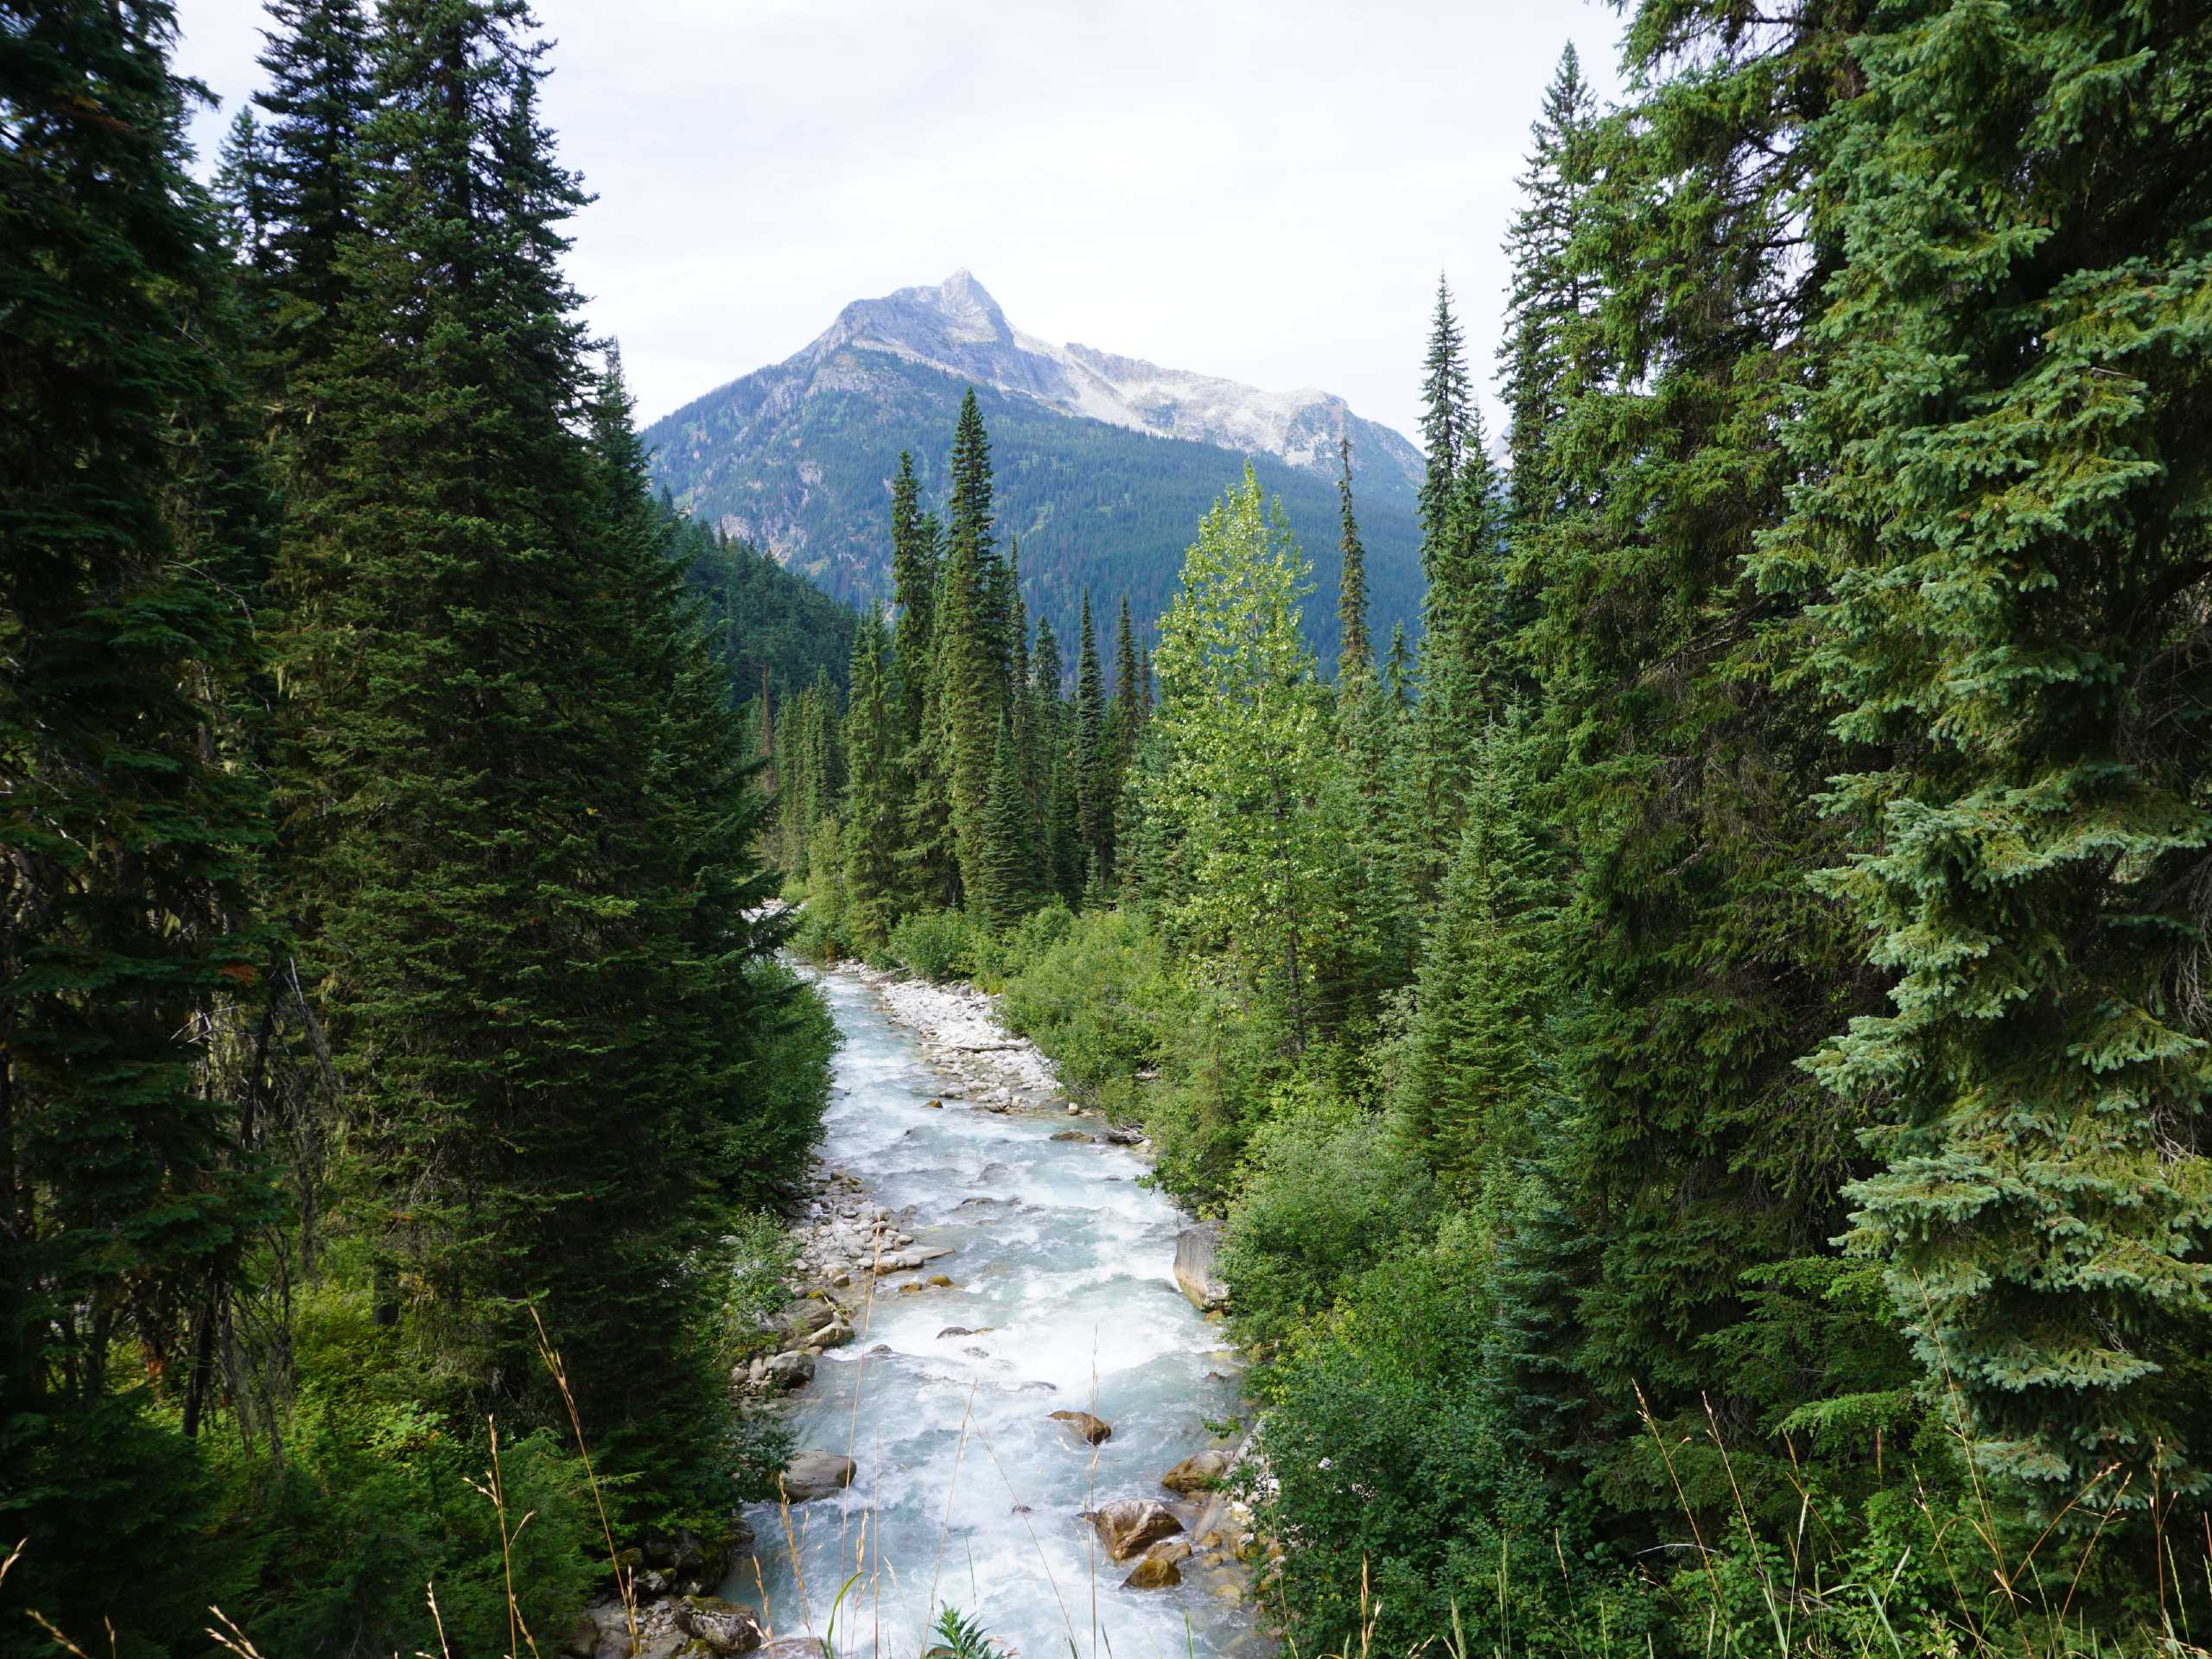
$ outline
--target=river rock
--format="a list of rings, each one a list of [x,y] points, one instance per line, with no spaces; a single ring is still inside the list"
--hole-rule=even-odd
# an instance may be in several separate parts
[[[1173,1273],[1187,1300],[1204,1312],[1226,1307],[1229,1292],[1216,1271],[1215,1262],[1219,1242],[1219,1227],[1216,1223],[1200,1223],[1178,1234]]]
[[[811,1356],[801,1351],[787,1351],[774,1355],[762,1363],[760,1369],[760,1385],[773,1391],[788,1391],[810,1383],[815,1375],[815,1361]]]
[[[714,1597],[695,1596],[683,1599],[678,1605],[677,1621],[682,1629],[719,1655],[745,1655],[761,1646],[764,1637],[757,1616],[747,1607]]]
[[[785,1313],[779,1323],[779,1329],[797,1346],[816,1340],[812,1333],[838,1321],[838,1310],[827,1301],[808,1299],[795,1305]]]
[[[1105,1504],[1090,1517],[1110,1557],[1116,1560],[1128,1560],[1156,1542],[1183,1532],[1181,1522],[1163,1504],[1149,1498],[1126,1498]]]
[[[1054,1141],[1088,1144],[1093,1144],[1096,1138],[1085,1131],[1071,1128],[1057,1132],[1048,1138]]]
[[[786,1637],[770,1642],[758,1650],[757,1659],[828,1659],[827,1649],[821,1639],[810,1637]]]
[[[845,1345],[854,1339],[855,1333],[851,1325],[841,1320],[815,1332],[810,1344],[818,1349],[828,1349]]]
[[[1141,1590],[1167,1588],[1179,1586],[1182,1577],[1179,1567],[1174,1561],[1157,1554],[1148,1553],[1136,1563],[1135,1567],[1123,1581],[1122,1587]]]
[[[944,1103],[941,1099],[932,1098],[925,1103],[925,1109],[943,1109]]]
[[[1209,1489],[1226,1473],[1232,1461],[1232,1454],[1225,1450],[1213,1449],[1201,1452],[1182,1460],[1161,1478],[1161,1484],[1171,1491],[1188,1495]]]
[[[1126,1146],[1140,1146],[1145,1143],[1146,1137],[1141,1130],[1124,1126],[1109,1125],[1100,1130],[1100,1138],[1109,1143]]]
[[[1103,1443],[1113,1433],[1111,1425],[1087,1411],[1061,1409],[1048,1414],[1051,1420],[1066,1423],[1084,1440],[1094,1446]]]
[[[779,1479],[784,1495],[791,1501],[802,1501],[831,1495],[850,1484],[857,1471],[854,1460],[843,1455],[820,1450],[804,1450],[795,1453]]]

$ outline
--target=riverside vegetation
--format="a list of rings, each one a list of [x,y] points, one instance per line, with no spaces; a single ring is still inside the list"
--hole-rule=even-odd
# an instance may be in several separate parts
[[[520,1312],[543,1306],[628,1529],[712,1522],[736,1466],[710,1358],[721,1241],[795,1175],[820,1108],[822,1026],[771,968],[756,907],[777,866],[802,906],[795,944],[990,983],[1081,1096],[1148,1129],[1164,1188],[1225,1223],[1221,1263],[1264,1421],[1243,1480],[1283,1557],[1268,1603],[1299,1652],[1927,1655],[2194,1650],[2212,1618],[2208,930],[2212,927],[2212,544],[2202,435],[2212,399],[2212,23],[2180,5],[1845,0],[1770,15],[1724,0],[1644,0],[1629,10],[1627,104],[1600,111],[1568,56],[1543,98],[1516,223],[1497,453],[1474,411],[1464,339],[1440,289],[1427,365],[1421,634],[1371,641],[1350,466],[1341,496],[1339,650],[1325,671],[1298,627],[1306,562],[1249,475],[1200,524],[1167,613],[1074,644],[1028,630],[978,406],[960,412],[941,528],[903,465],[890,493],[895,607],[858,620],[844,688],[829,672],[745,729],[670,551],[701,539],[647,500],[619,379],[588,353],[559,272],[559,220],[579,195],[533,112],[538,60],[515,0],[391,0],[373,31],[338,0],[286,0],[267,132],[242,121],[224,168],[224,221],[184,178],[160,8],[48,3],[1,37],[8,124],[5,322],[8,1278],[4,1503],[35,1541],[6,1581],[89,1646],[124,1561],[138,1650],[186,1641],[205,1600],[256,1613],[268,1652],[435,1645],[415,1586],[435,1576],[471,1651],[513,1651],[509,1583],[538,1621],[581,1593],[597,1520]],[[530,1526],[517,1535],[468,1489],[493,1414]],[[775,807],[744,786],[766,748]]]
[[[1599,111],[1570,53],[1543,98],[1515,224],[1498,454],[1474,410],[1464,338],[1440,289],[1427,366],[1420,649],[1370,640],[1350,471],[1342,495],[1340,652],[1325,672],[1296,623],[1308,564],[1250,474],[1201,524],[1150,659],[1097,676],[1087,636],[1071,695],[1049,631],[1025,650],[1011,569],[992,554],[981,418],[963,411],[943,553],[894,495],[895,621],[861,625],[847,704],[793,730],[776,840],[806,904],[803,944],[987,983],[1083,1098],[1147,1128],[1166,1189],[1226,1223],[1221,1262],[1265,1418],[1245,1480],[1284,1556],[1269,1604],[1301,1652],[1922,1654],[2190,1649],[2212,1625],[2212,1167],[2204,1160],[2212,1020],[2201,989],[2212,928],[2212,556],[2202,428],[2212,410],[2212,188],[2203,176],[2212,35],[2196,13],[2133,4],[1842,3],[1768,15],[1700,0],[1645,0],[1626,30],[1630,102]]]

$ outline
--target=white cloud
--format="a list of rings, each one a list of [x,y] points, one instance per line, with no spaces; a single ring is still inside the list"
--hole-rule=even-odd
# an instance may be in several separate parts
[[[1319,385],[1411,435],[1418,426],[1420,366],[1436,271],[1449,271],[1479,378],[1489,380],[1506,270],[1497,246],[1512,214],[1529,126],[1562,43],[1572,37],[1601,93],[1615,86],[1616,16],[1594,0],[1452,6],[1376,0],[1353,9],[1308,0],[1040,0],[978,6],[939,0],[540,0],[539,13],[557,44],[544,103],[563,152],[600,198],[576,222],[573,271],[597,328],[617,334],[647,418],[804,345],[846,301],[972,269],[1021,328],[1275,389]],[[179,65],[234,105],[256,86],[260,9],[254,0],[181,0]],[[211,154],[228,111],[198,122],[198,141]]]

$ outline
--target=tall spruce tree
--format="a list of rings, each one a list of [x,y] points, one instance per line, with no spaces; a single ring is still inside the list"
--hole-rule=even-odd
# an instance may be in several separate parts
[[[897,857],[901,836],[899,690],[893,671],[891,637],[879,610],[865,611],[855,642],[843,738],[848,766],[842,811],[847,916],[855,944],[865,950],[885,944],[898,913],[902,875]]]
[[[981,868],[982,880],[972,893],[976,910],[988,925],[1001,931],[1011,927],[1033,907],[1037,858],[1035,819],[1024,790],[1020,753],[1010,719],[1003,719],[994,747],[990,791],[984,823],[984,855]]]
[[[1471,1199],[1498,1203],[1497,1182],[1531,1154],[1540,1096],[1550,1081],[1544,1051],[1554,987],[1549,953],[1554,936],[1553,884],[1521,772],[1528,745],[1519,729],[1491,723],[1479,732],[1463,830],[1452,868],[1421,943],[1415,1020],[1400,1079],[1396,1105],[1400,1121],[1421,1148],[1424,1161]]]
[[[1106,741],[1106,712],[1103,671],[1097,652],[1089,596],[1084,595],[1080,611],[1078,664],[1072,727],[1073,762],[1077,776],[1079,845],[1086,886],[1105,884],[1109,879],[1111,819],[1115,804],[1110,793],[1109,764]]]
[[[312,444],[318,376],[302,371],[327,362],[336,343],[339,312],[347,288],[346,252],[363,226],[362,207],[366,184],[360,140],[374,108],[372,32],[358,0],[268,0],[269,23],[259,62],[267,79],[253,101],[264,112],[263,172],[269,226],[262,257],[256,262],[257,310],[263,334],[252,362],[272,420],[291,445]]]
[[[1598,328],[1592,272],[1587,262],[1570,256],[1586,192],[1595,99],[1581,74],[1578,55],[1571,41],[1562,51],[1531,132],[1526,168],[1517,181],[1522,204],[1504,243],[1511,273],[1504,340],[1499,352],[1508,422],[1506,448],[1510,472],[1511,514],[1516,539],[1568,504],[1568,490],[1554,456],[1562,441],[1574,389],[1594,379]]]
[[[2212,411],[2212,338],[2202,319],[2212,261],[2212,144],[2201,114],[2212,32],[2195,11],[2115,5],[1958,15],[1917,3],[1885,10],[1853,53],[1864,85],[1834,119],[1824,220],[1848,253],[1817,327],[1825,373],[1793,451],[1808,481],[1760,566],[1769,587],[1806,597],[1809,658],[1865,757],[1831,796],[1854,855],[1824,880],[1872,933],[1891,1007],[1835,1033],[1815,1067],[1870,1131],[1882,1165],[1853,1188],[1854,1249],[1886,1262],[1898,1317],[1999,1491],[2025,1489],[2040,1514],[2106,1515],[2159,1494],[2202,1510],[2212,1479],[2211,1164],[2206,1160],[2211,1020],[2199,990],[2211,831],[2205,424]]]
[[[321,901],[317,963],[352,1113],[348,1216],[372,1257],[378,1321],[404,1325],[444,1402],[553,1416],[524,1305],[541,1300],[580,1401],[601,1424],[659,1421],[650,1395],[688,1396],[688,1358],[639,1321],[650,1300],[638,1251],[682,1260],[701,1223],[696,1206],[636,1162],[698,1142],[686,1094],[641,1042],[711,1057],[716,1044],[679,1021],[705,993],[655,1002],[646,957],[688,949],[648,922],[664,902],[676,928],[690,881],[666,870],[667,810],[695,827],[707,810],[641,766],[669,753],[668,708],[627,682],[675,648],[663,633],[673,572],[615,412],[598,416],[598,448],[577,429],[600,391],[561,262],[563,220],[583,199],[536,115],[540,53],[518,0],[396,0],[389,9],[363,233],[349,243],[324,407],[332,463],[298,499],[283,581],[295,601],[283,648],[306,760],[335,830],[304,873]],[[747,933],[728,912],[714,926],[717,964],[741,959]],[[608,1100],[621,1102],[624,1157],[609,1157]],[[627,1438],[621,1461],[643,1467],[652,1437]],[[602,1185],[638,1182],[635,1206]],[[624,949],[639,972],[609,977]],[[746,824],[723,809],[716,833]]]
[[[993,531],[993,486],[988,441],[972,387],[963,398],[954,437],[950,464],[951,493],[941,596],[936,611],[938,747],[948,785],[950,824],[962,887],[972,898],[982,878],[985,848],[984,827],[999,725],[1007,710],[1009,649],[1005,636],[1008,606]]]
[[[1363,677],[1372,677],[1374,660],[1369,630],[1369,602],[1364,551],[1355,517],[1349,435],[1339,438],[1340,574],[1338,601],[1340,640],[1338,674],[1339,686],[1347,688]]]
[[[1865,1002],[1871,988],[1853,930],[1802,878],[1835,847],[1812,803],[1845,763],[1802,689],[1770,675],[1785,617],[1747,581],[1744,560],[1781,509],[1792,467],[1780,441],[1808,371],[1804,328],[1832,268],[1832,244],[1797,234],[1821,160],[1823,119],[1849,90],[1848,7],[1815,9],[1771,29],[1744,29],[1728,6],[1653,2],[1630,28],[1630,61],[1647,83],[1639,101],[1593,127],[1588,194],[1567,261],[1588,270],[1618,372],[1572,388],[1579,508],[1568,534],[1550,539],[1530,658],[1545,682],[1548,785],[1576,872],[1562,910],[1563,1005],[1575,1010],[1562,1055],[1576,1140],[1560,1151],[1570,1192],[1597,1244],[1598,1279],[1581,1296],[1581,1365],[1608,1407],[1632,1412],[1635,1377],[1662,1430],[1692,1436],[1674,1456],[1680,1492],[1633,1420],[1601,1458],[1615,1504],[1705,1508],[1795,1504],[1785,1446],[1759,1434],[1827,1387],[1816,1355],[1878,1345],[1857,1306],[1826,1297],[1762,1298],[1743,1275],[1784,1263],[1812,1281],[1834,1271],[1845,1185],[1857,1171],[1856,1122],[1826,1100],[1796,1061]],[[1868,1442],[1853,1440],[1821,1471],[1840,1483]],[[1727,1427],[1734,1478],[1706,1431],[1715,1419]]]
[[[1038,831],[1041,850],[1040,892],[1072,906],[1078,902],[1083,890],[1077,779],[1071,752],[1073,721],[1061,690],[1063,673],[1058,640],[1047,621],[1039,620],[1032,662],[1033,720],[1039,746]]]
[[[140,1647],[185,1629],[205,1597],[183,1443],[145,1409],[192,1389],[201,1359],[191,1340],[198,1313],[235,1282],[251,1235],[274,1211],[261,1166],[240,1159],[238,1112],[209,1065],[226,1007],[266,969],[247,891],[264,805],[257,768],[239,751],[239,710],[257,658],[246,619],[266,560],[265,506],[226,357],[237,344],[221,228],[183,166],[186,92],[167,62],[175,23],[168,6],[33,3],[12,7],[0,40],[0,1527],[31,1542],[9,1575],[10,1599],[37,1607],[83,1649]],[[111,1632],[99,1619],[118,1559],[138,1562]],[[18,1614],[0,1644],[45,1643]]]

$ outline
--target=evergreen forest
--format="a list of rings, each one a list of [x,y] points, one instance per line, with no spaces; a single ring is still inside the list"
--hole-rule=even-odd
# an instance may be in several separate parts
[[[1571,48],[1532,103],[1503,338],[1471,340],[1444,281],[1427,316],[1417,627],[1378,626],[1347,444],[1332,547],[1306,549],[1253,467],[1193,524],[1173,594],[1037,594],[998,503],[1011,456],[971,391],[935,454],[881,456],[890,598],[852,613],[655,498],[615,350],[583,327],[562,227],[584,198],[537,111],[545,49],[521,0],[272,0],[266,94],[238,117],[209,191],[188,170],[167,7],[148,0],[18,0],[0,28],[0,1653],[200,1651],[213,1603],[264,1654],[507,1653],[569,1619],[622,1551],[715,1535],[778,1467],[779,1427],[723,1388],[779,1278],[780,1231],[825,1110],[832,1030],[792,961],[974,983],[1086,1106],[1149,1137],[1152,1183],[1219,1227],[1229,1336],[1247,1353],[1252,1452],[1230,1478],[1272,1544],[1255,1615],[1291,1654],[1895,1659],[2201,1653],[2212,1633],[2212,16],[2152,0],[1635,0],[1623,7],[1624,99],[1601,105]],[[1001,1651],[954,1618],[937,1659]]]

